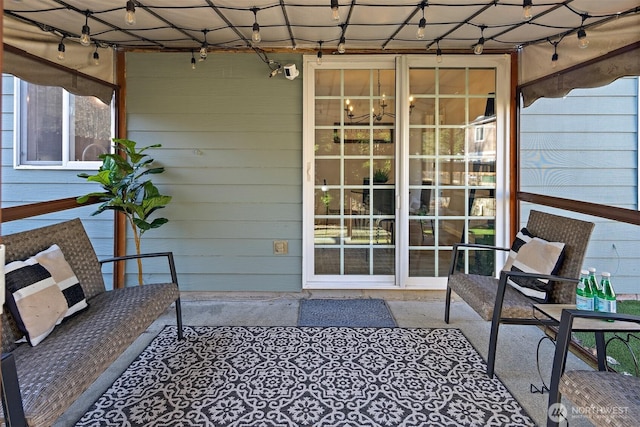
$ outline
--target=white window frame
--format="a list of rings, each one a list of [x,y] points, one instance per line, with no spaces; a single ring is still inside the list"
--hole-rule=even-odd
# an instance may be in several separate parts
[[[69,159],[70,143],[72,138],[69,119],[70,113],[70,98],[72,94],[63,89],[62,117],[66,117],[62,124],[62,158],[61,162],[37,162],[21,163],[21,150],[22,146],[21,123],[21,116],[22,112],[21,103],[21,81],[18,77],[14,77],[14,102],[13,163],[14,169],[37,169],[60,170],[98,170],[102,163],[101,161],[78,161]],[[115,136],[115,104],[112,100],[110,107],[111,119],[110,140]],[[113,145],[110,150],[113,151]]]

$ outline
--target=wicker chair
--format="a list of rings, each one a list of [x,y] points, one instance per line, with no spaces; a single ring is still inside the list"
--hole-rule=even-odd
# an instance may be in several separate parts
[[[533,305],[537,302],[507,285],[507,278],[512,277],[533,277],[550,279],[554,286],[548,303],[569,304],[575,301],[575,285],[578,280],[594,224],[589,222],[532,210],[525,228],[533,235],[550,242],[561,242],[565,244],[564,259],[557,275],[536,275],[528,273],[505,271],[501,272],[499,278],[474,274],[464,274],[456,271],[458,254],[464,253],[464,248],[476,248],[509,251],[509,248],[477,244],[456,244],[453,249],[447,286],[444,319],[448,324],[452,291],[471,306],[483,319],[492,321],[487,364],[487,374],[493,378],[498,334],[500,324],[540,324],[541,320],[533,318]]]
[[[640,316],[573,310],[564,309],[562,313],[556,341],[556,347],[550,384],[549,405],[547,425],[554,427],[572,419],[565,406],[560,406],[562,394],[578,408],[590,408],[579,412],[581,416],[586,416],[597,426],[637,426],[640,419],[640,379],[636,376],[629,376],[606,370],[605,357],[606,349],[602,335],[597,340],[600,371],[575,370],[565,372],[565,365],[570,342],[575,319],[580,318],[625,321],[637,323],[640,330]],[[611,331],[615,330],[615,323],[608,325]]]

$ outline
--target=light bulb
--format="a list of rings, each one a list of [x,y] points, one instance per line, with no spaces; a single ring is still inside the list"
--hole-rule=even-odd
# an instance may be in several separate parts
[[[88,46],[91,44],[90,33],[90,29],[88,25],[83,25],[82,30],[82,34],[80,38],[80,43],[84,46]]]
[[[424,17],[420,19],[419,24],[416,35],[416,38],[420,40],[425,38],[426,19]]]
[[[58,46],[58,53],[57,57],[59,61],[64,61],[65,57],[65,51],[66,49],[64,43],[61,41]]]
[[[126,4],[125,22],[129,25],[133,25],[136,23],[135,6],[133,0],[128,0]]]
[[[552,68],[556,68],[557,67],[558,55],[559,54],[555,53],[552,55],[551,64]]]
[[[485,40],[484,37],[481,37],[478,41],[478,42],[474,48],[474,52],[477,56],[478,55],[482,54],[484,48],[484,44]]]
[[[208,54],[208,44],[204,42],[199,51],[200,59],[200,61],[204,61],[207,58]]]
[[[436,51],[436,59],[437,63],[442,63],[443,58],[442,57],[442,50],[438,47]]]
[[[317,60],[316,58],[317,65],[321,65],[322,63],[323,52],[320,49],[317,54]]]
[[[532,19],[532,0],[524,0],[523,3],[523,11],[522,18],[524,21],[528,21]]]
[[[341,54],[345,53],[346,50],[345,45],[346,43],[344,35],[342,38],[341,36],[338,46],[338,52]]]
[[[252,40],[254,43],[258,43],[261,41],[260,28],[258,23],[256,22],[254,22],[252,32]]]
[[[100,59],[99,54],[96,49],[96,51],[94,51],[92,58],[94,66],[95,65],[99,65],[100,63]]]
[[[331,4],[332,18],[333,20],[338,21],[340,21],[338,0],[331,0]]]
[[[583,49],[589,46],[589,41],[587,37],[586,32],[584,28],[580,28],[577,33],[577,35],[579,42],[579,47]]]

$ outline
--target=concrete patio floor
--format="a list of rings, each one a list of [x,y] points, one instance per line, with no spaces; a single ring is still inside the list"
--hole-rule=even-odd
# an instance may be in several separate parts
[[[395,292],[332,292],[315,291],[299,293],[262,293],[258,294],[240,293],[182,293],[183,325],[196,326],[296,326],[300,298],[385,298],[399,327],[414,328],[429,328],[446,327],[459,328],[486,361],[490,323],[484,321],[464,302],[456,301],[452,304],[451,321],[447,326],[443,320],[444,301],[442,292],[405,293]],[[504,325],[500,330],[495,373],[538,425],[546,425],[547,402],[548,394],[530,393],[531,384],[540,388],[542,384],[536,361],[538,342],[545,334],[536,326]],[[127,367],[165,325],[175,325],[175,312],[172,306],[140,336],[116,361],[61,417],[54,426],[59,427],[72,426]],[[540,346],[541,370],[548,385],[554,346],[547,340]],[[571,354],[567,363],[568,369],[590,369],[581,361]],[[590,422],[578,416],[569,419],[571,426],[590,426]]]

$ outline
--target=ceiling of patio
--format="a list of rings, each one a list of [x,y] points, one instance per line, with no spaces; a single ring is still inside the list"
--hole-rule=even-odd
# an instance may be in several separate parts
[[[126,0],[4,0],[5,15],[25,21],[66,39],[78,39],[85,21],[90,28],[92,42],[105,46],[134,49],[198,50],[206,40],[210,50],[249,50],[255,47],[268,51],[295,49],[302,51],[317,50],[321,41],[324,52],[336,51],[341,36],[345,37],[346,52],[389,51],[422,51],[440,46],[444,51],[470,52],[481,36],[485,38],[485,50],[504,52],[535,43],[559,42],[565,37],[575,39],[577,30],[582,26],[586,29],[623,16],[640,14],[638,0],[603,1],[599,0],[532,0],[531,20],[523,20],[523,0],[477,0],[473,1],[443,0],[424,2],[417,0],[339,0],[339,20],[333,20],[329,0],[134,0],[136,21],[132,26],[125,23]],[[254,21],[254,7],[262,39],[258,44],[252,44],[251,38]],[[423,7],[427,25],[423,40],[416,37]]]

